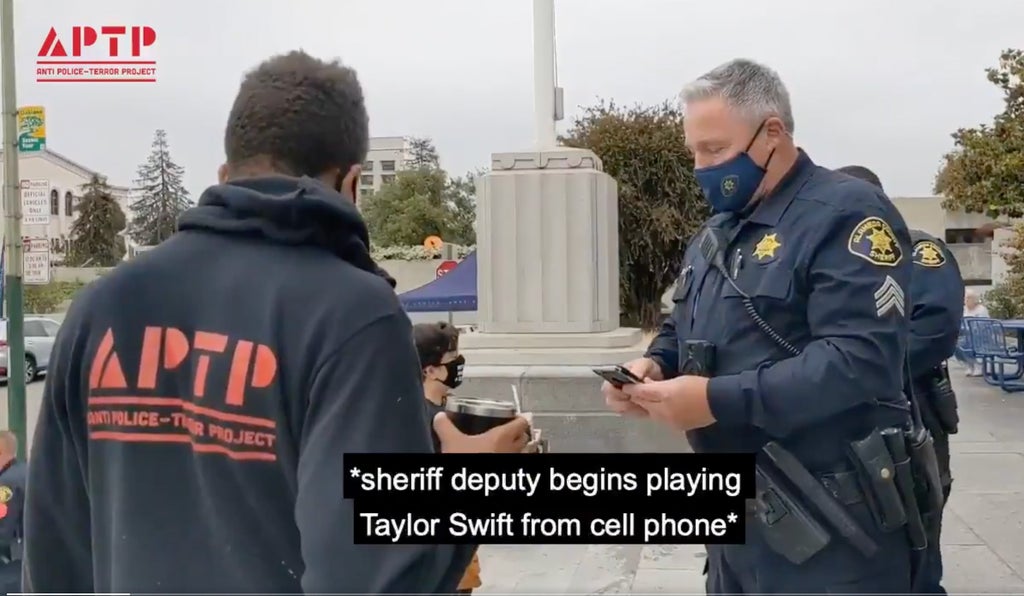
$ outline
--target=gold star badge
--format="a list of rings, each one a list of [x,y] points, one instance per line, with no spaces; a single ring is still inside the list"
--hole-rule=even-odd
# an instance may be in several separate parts
[[[776,232],[769,234],[765,234],[755,247],[753,255],[758,261],[762,261],[766,259],[773,258],[777,249],[781,247],[781,243],[778,241]]]

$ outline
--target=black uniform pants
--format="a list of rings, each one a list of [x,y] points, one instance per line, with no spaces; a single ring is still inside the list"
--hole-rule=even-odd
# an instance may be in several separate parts
[[[911,550],[905,529],[885,534],[879,530],[865,504],[860,503],[846,506],[848,510],[878,545],[879,550],[873,557],[867,558],[836,534],[826,548],[801,565],[795,565],[769,548],[762,538],[760,524],[750,515],[747,519],[747,539],[745,545],[707,545],[708,558],[706,588],[707,594],[738,594],[911,593]]]
[[[940,429],[932,429],[933,439],[937,457],[940,475],[943,480],[944,507],[937,520],[937,527],[933,536],[929,538],[929,544],[920,578],[914,591],[921,594],[947,594],[941,584],[943,573],[941,546],[941,534],[942,520],[945,504],[951,492],[952,479],[950,465],[949,435]]]

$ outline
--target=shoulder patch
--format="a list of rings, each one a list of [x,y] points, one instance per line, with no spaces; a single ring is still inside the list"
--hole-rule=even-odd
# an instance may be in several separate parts
[[[13,492],[11,488],[5,485],[0,486],[0,503],[6,503],[10,501],[13,496]]]
[[[922,240],[915,244],[913,250],[913,263],[921,266],[935,268],[943,266],[946,262],[946,258],[943,250],[937,243],[931,240]]]
[[[881,218],[872,216],[864,219],[853,230],[848,241],[848,249],[850,253],[879,266],[895,267],[902,259],[903,253],[895,234],[890,225]]]

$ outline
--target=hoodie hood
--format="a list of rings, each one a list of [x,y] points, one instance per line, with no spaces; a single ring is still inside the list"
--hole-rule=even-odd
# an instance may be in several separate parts
[[[270,242],[286,245],[321,247],[356,267],[383,277],[395,288],[395,281],[374,262],[370,255],[367,227],[355,205],[318,181],[307,177],[269,176],[237,180],[210,187],[200,197],[197,206],[184,212],[178,220],[178,229],[204,231],[219,234],[261,238]]]

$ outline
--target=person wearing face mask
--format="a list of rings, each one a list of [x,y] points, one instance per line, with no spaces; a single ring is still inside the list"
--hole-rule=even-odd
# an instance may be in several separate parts
[[[445,322],[416,324],[412,330],[422,372],[424,397],[428,416],[433,422],[435,450],[441,452],[444,441],[443,436],[454,431],[458,432],[453,424],[444,413],[447,399],[462,383],[465,358],[460,354],[458,342],[459,330]],[[468,594],[482,585],[479,557],[475,554],[457,589],[457,594]],[[505,426],[515,425],[513,432],[519,432],[525,453],[537,452],[537,440],[529,441],[526,427],[518,420]]]
[[[177,233],[149,252],[121,265],[75,297],[55,344],[31,452],[25,510],[24,591],[51,593],[453,593],[474,553],[472,545],[355,545],[353,502],[341,494],[347,453],[433,453],[429,422],[421,402],[422,381],[410,320],[370,255],[367,228],[353,202],[368,144],[368,115],[361,86],[353,69],[297,51],[270,58],[243,76],[223,135],[226,161],[215,184],[179,220]],[[520,452],[525,419],[470,437],[446,426],[440,440],[444,452]]]
[[[415,324],[413,328],[413,335],[423,376],[423,389],[427,407],[428,417],[432,420],[444,411],[446,401],[451,392],[461,384],[465,359],[458,351],[458,329],[444,322]],[[457,588],[457,594],[469,594],[482,585],[480,564],[478,554],[474,553],[472,560]],[[441,451],[441,440],[435,432],[434,437],[436,451]],[[443,424],[447,419],[443,417],[437,420]]]
[[[687,248],[674,297],[674,309],[643,357],[624,365],[645,382],[616,387],[606,383],[602,389],[608,406],[617,413],[647,417],[685,432],[697,453],[758,453],[757,499],[747,511],[747,539],[744,545],[709,545],[706,570],[708,594],[801,593],[909,593],[913,574],[909,536],[894,508],[875,511],[882,495],[887,505],[900,498],[891,482],[865,482],[862,478],[892,478],[892,473],[874,469],[886,447],[882,431],[893,430],[901,437],[910,409],[903,394],[902,363],[907,344],[908,324],[904,292],[910,281],[910,237],[903,219],[879,188],[816,165],[794,141],[794,118],[788,92],[775,70],[742,58],[719,66],[685,87],[682,97],[686,143],[694,155],[695,175],[714,212]]]

